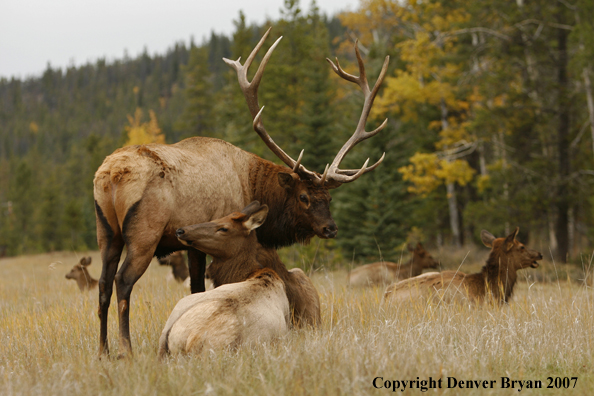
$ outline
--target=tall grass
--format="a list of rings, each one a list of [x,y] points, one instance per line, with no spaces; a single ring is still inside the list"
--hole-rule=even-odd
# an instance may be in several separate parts
[[[547,390],[551,394],[589,394],[593,392],[594,323],[592,290],[582,283],[562,280],[551,283],[520,282],[511,303],[505,306],[430,305],[422,304],[393,306],[382,303],[382,288],[351,290],[346,288],[346,271],[315,271],[314,280],[321,297],[323,322],[320,330],[293,330],[284,338],[271,343],[232,351],[212,352],[200,357],[172,357],[163,362],[157,360],[158,338],[171,309],[188,292],[181,285],[164,280],[168,268],[152,264],[134,288],[131,305],[131,330],[134,356],[133,360],[97,359],[99,321],[97,315],[97,291],[81,294],[74,282],[63,278],[77,260],[77,255],[65,253],[14,258],[0,260],[0,395],[157,395],[204,394],[287,395],[384,394],[392,390],[374,388],[371,381],[378,376],[388,380],[407,380],[454,377],[464,380],[497,380],[495,389],[441,389],[440,393],[471,395],[506,393],[500,387],[502,375],[517,380],[540,380],[546,388],[548,377],[579,377],[575,389]],[[109,321],[110,349],[114,357],[118,351],[117,323],[114,296]],[[100,262],[97,252],[92,252],[91,276],[99,278]]]

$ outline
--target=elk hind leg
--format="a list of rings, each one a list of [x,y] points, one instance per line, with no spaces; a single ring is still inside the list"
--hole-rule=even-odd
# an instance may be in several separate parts
[[[109,352],[107,332],[108,314],[115,276],[123,248],[124,244],[119,228],[110,226],[100,206],[96,202],[97,237],[102,259],[102,272],[98,283],[99,295],[99,303],[98,314],[100,321],[100,337],[99,356],[107,355]]]

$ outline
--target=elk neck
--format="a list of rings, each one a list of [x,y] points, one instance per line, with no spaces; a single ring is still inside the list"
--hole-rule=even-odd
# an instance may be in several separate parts
[[[488,285],[491,293],[495,299],[501,302],[507,302],[513,293],[513,289],[517,280],[517,273],[513,263],[509,261],[509,257],[499,249],[493,249],[490,254],[486,264],[482,269],[481,273],[485,281]],[[503,297],[501,294],[503,290]]]
[[[263,225],[257,229],[258,241],[266,248],[279,248],[292,245],[297,242],[306,243],[316,234],[311,231],[299,227],[299,220],[291,207],[290,192],[280,185],[278,179],[278,173],[283,172],[291,173],[291,169],[254,156],[250,168],[249,180],[250,184],[251,200],[257,200],[261,203],[268,205],[269,209],[267,219]]]
[[[215,287],[225,284],[238,282],[246,280],[252,273],[264,267],[257,261],[257,254],[260,244],[253,238],[248,238],[248,243],[244,243],[239,254],[235,255],[228,259],[222,259],[215,257],[209,267],[208,271]]]

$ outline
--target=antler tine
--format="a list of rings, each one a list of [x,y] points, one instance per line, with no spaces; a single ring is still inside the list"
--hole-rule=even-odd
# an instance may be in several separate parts
[[[262,60],[251,82],[247,79],[247,72],[257,54],[263,45],[270,32],[271,28],[269,28],[247,58],[243,66],[238,58],[237,62],[224,58],[222,59],[237,72],[238,81],[247,103],[251,114],[253,118],[253,125],[254,129],[272,152],[284,162],[288,166],[294,170],[306,175],[315,180],[319,180],[319,176],[314,172],[307,170],[301,163],[303,151],[301,153],[298,162],[294,160],[279,147],[268,134],[264,127],[261,117],[264,107],[259,108],[257,93],[265,68],[274,50],[282,38],[282,36],[278,38],[268,50]]]
[[[304,149],[302,149],[298,158],[292,170],[295,172],[299,169],[304,152]]]
[[[359,68],[359,76],[357,77],[346,72],[341,68],[337,58],[335,65],[331,60],[327,59],[335,73],[344,79],[355,83],[359,85],[363,92],[365,100],[361,115],[355,131],[349,140],[341,148],[330,166],[328,174],[328,180],[343,183],[354,181],[363,174],[373,170],[383,161],[385,154],[371,167],[367,167],[368,160],[360,170],[340,170],[338,167],[347,153],[356,145],[360,142],[373,136],[380,132],[387,124],[387,119],[377,128],[370,132],[365,131],[365,125],[373,104],[376,95],[386,75],[389,62],[389,56],[386,56],[379,76],[372,90],[370,91],[366,76],[365,67],[358,48],[358,40],[355,43],[355,51]]]

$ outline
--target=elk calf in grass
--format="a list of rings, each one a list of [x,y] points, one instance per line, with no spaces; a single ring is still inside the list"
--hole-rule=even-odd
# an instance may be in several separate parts
[[[424,269],[432,268],[434,269],[438,268],[439,263],[424,249],[421,243],[418,243],[414,249],[409,243],[408,249],[413,254],[409,261],[401,265],[390,262],[378,262],[364,265],[355,269],[348,274],[348,285],[358,287],[382,285],[383,286],[388,285],[397,281],[420,275]]]
[[[440,273],[428,273],[396,283],[388,287],[384,295],[385,301],[400,302],[420,298],[426,300],[432,297],[436,300],[450,301],[468,299],[474,302],[479,302],[490,298],[499,303],[506,303],[512,295],[517,278],[517,271],[528,267],[535,268],[539,267],[537,261],[543,258],[542,254],[534,250],[528,249],[515,238],[520,228],[516,228],[514,232],[505,238],[496,238],[486,230],[481,231],[481,238],[484,244],[492,249],[486,264],[479,273],[469,275],[453,271],[444,271]]]
[[[223,218],[204,223],[181,228],[177,230],[177,236],[183,243],[207,253],[214,258],[207,271],[215,289],[222,285],[245,281],[253,272],[264,267],[274,270],[284,283],[292,314],[292,323],[297,326],[309,325],[315,328],[321,324],[320,305],[318,293],[311,281],[300,269],[287,270],[275,250],[262,247],[257,241],[255,234],[248,231],[249,227],[257,228],[264,220],[268,211],[268,207],[255,201],[239,212],[235,212]],[[256,222],[258,213],[264,213],[262,218]]]
[[[78,264],[74,265],[70,272],[64,277],[67,279],[73,279],[76,281],[79,288],[81,292],[91,290],[98,286],[98,280],[92,278],[89,273],[86,267],[91,264],[91,257],[83,257]]]

